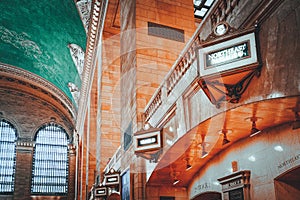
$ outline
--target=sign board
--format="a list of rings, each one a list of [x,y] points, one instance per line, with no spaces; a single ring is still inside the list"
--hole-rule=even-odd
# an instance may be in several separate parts
[[[223,198],[225,200],[250,200],[250,172],[249,170],[245,170],[243,171],[239,171],[222,178],[219,178],[218,180],[222,186]]]
[[[117,173],[113,174],[105,175],[105,184],[106,186],[119,185],[120,181],[120,177],[119,173]]]
[[[140,132],[140,133],[134,135],[134,139],[135,151],[136,153],[143,152],[152,151],[160,149],[162,146],[161,133],[161,129],[150,128],[149,130]]]
[[[244,66],[252,65],[258,63],[257,52],[255,37],[255,33],[253,32],[240,36],[212,45],[199,49],[198,57],[199,59],[199,68],[200,76],[207,76],[215,74],[220,74],[226,71],[235,70]]]
[[[95,188],[95,197],[102,197],[107,196],[107,188],[105,187],[101,187],[99,188]]]

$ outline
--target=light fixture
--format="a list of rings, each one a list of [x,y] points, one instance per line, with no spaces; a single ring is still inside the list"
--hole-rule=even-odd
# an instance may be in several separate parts
[[[255,162],[256,160],[255,156],[252,155],[248,157],[248,160],[252,162]]]
[[[284,151],[283,150],[282,146],[278,145],[274,147],[274,150],[280,152]]]
[[[229,143],[230,142],[227,138],[227,136],[228,130],[226,129],[222,129],[222,131],[221,131],[223,135],[223,140],[222,145],[225,145]]]
[[[192,165],[190,163],[190,159],[188,157],[184,160],[186,160],[186,171],[190,170],[192,167]]]
[[[175,167],[171,167],[171,175],[173,179],[173,185],[175,185],[179,183],[180,181],[177,177],[178,174],[179,176],[179,172],[176,172],[174,168]]]
[[[179,180],[175,177],[173,183],[173,185],[175,185],[179,183],[181,181]]]
[[[257,118],[255,117],[251,117],[250,119],[252,122],[252,126],[250,134],[250,137],[256,136],[255,135],[260,133],[262,131],[256,128],[256,124]]]
[[[147,121],[144,125],[144,130],[147,130],[151,127],[149,123]]]
[[[208,154],[209,153],[204,150],[202,150],[202,153],[201,158],[205,158]]]

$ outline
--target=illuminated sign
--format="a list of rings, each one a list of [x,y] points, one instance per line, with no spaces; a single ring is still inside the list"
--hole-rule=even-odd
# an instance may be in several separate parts
[[[120,176],[119,173],[117,173],[113,174],[105,175],[105,185],[107,186],[114,185],[118,185],[119,183]]]
[[[95,197],[102,197],[107,195],[107,189],[104,187],[100,188],[96,188],[95,191]]]
[[[137,139],[138,145],[140,147],[150,145],[157,144],[157,135],[154,136],[146,138],[143,138]]]
[[[150,130],[140,132],[134,135],[135,152],[144,152],[156,150],[160,149],[162,145],[161,142],[161,129],[148,129]]]
[[[232,71],[244,67],[257,64],[258,63],[255,37],[255,33],[254,32],[233,38],[235,39],[226,40],[220,43],[215,44],[199,49],[198,60],[199,58],[199,68],[200,76],[203,76],[219,74],[223,74],[223,72]]]
[[[243,42],[243,43],[227,48],[221,50],[206,54],[206,68],[214,67],[237,61],[244,58],[249,57],[250,53],[249,46],[248,42]]]

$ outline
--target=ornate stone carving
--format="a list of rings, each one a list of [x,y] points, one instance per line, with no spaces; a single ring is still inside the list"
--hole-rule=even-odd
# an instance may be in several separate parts
[[[82,21],[86,32],[87,34],[88,32],[90,21],[90,16],[92,1],[90,0],[80,0],[76,2],[76,5],[80,15]]]
[[[211,21],[212,27],[213,27],[218,23],[221,21],[226,21],[227,17],[231,14],[233,10],[238,4],[240,0],[221,0],[223,1],[218,1],[218,6],[217,4],[212,12],[211,17],[210,15]]]
[[[98,41],[102,32],[104,25],[105,14],[107,9],[107,0],[99,1],[101,0],[95,0],[92,6],[92,10],[90,27],[90,31],[88,34],[87,45],[85,59],[84,70],[81,87],[80,93],[81,97],[78,105],[77,130],[80,131],[80,127],[83,124],[87,105],[86,101],[88,97],[88,91],[92,84],[93,78],[92,78],[95,68],[93,65],[95,61],[97,51],[97,47]]]
[[[78,105],[80,94],[80,92],[78,88],[74,83],[70,82],[69,81],[68,86],[73,98]]]
[[[26,152],[30,153],[31,152],[32,152],[35,145],[35,142],[29,140],[25,138],[23,138],[19,139],[16,143],[16,147],[17,151]]]
[[[84,59],[85,53],[81,47],[76,44],[68,44],[69,50],[70,48],[70,53],[73,61],[76,67],[81,79],[82,79],[82,76],[84,64]]]

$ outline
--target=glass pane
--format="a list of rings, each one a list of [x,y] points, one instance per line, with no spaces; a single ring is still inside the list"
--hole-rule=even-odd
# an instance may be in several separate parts
[[[204,5],[207,6],[211,6],[214,1],[215,0],[207,0]]]
[[[200,5],[202,0],[194,0],[194,4],[195,6],[199,6]]]
[[[195,13],[195,15],[202,17],[205,15],[208,9],[204,8],[200,9],[202,10],[197,10]]]
[[[16,131],[12,125],[4,120],[1,120],[0,123],[0,193],[12,193],[14,190],[14,183],[15,165],[16,145],[15,140],[16,142]]]
[[[62,128],[56,125],[52,124],[39,130],[37,134],[34,156],[33,169],[32,173],[33,173],[31,192],[34,193],[39,193],[55,195],[55,194],[59,195],[66,194],[68,189],[68,141],[66,133]]]
[[[215,0],[194,0],[194,14],[196,17],[203,18],[211,7],[214,1]]]

